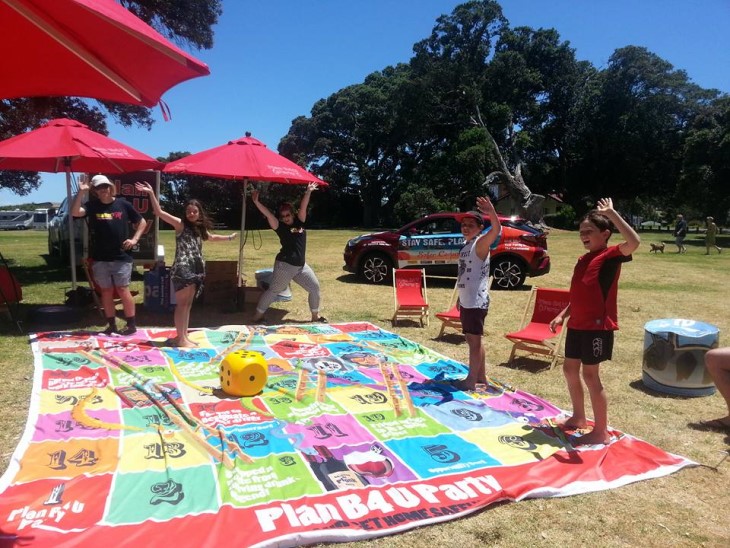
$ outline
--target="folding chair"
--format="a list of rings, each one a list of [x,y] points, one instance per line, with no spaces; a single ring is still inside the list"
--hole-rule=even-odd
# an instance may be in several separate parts
[[[93,265],[93,259],[89,258],[85,258],[82,262],[83,268],[93,296],[94,303],[102,318],[104,318],[105,314],[101,300],[101,289],[94,277],[92,265]],[[117,304],[122,300],[116,289],[114,287],[113,296],[115,304]],[[136,291],[130,291],[132,296],[136,296],[140,292]]]
[[[9,268],[4,258],[0,252],[0,259],[3,263],[0,267],[0,311],[7,311],[11,319],[16,325],[21,333],[23,332],[19,315],[20,303],[23,299],[22,292],[22,288]]]
[[[564,334],[563,326],[558,326],[554,333],[549,328],[549,324],[569,303],[569,291],[561,289],[539,288],[533,287],[525,309],[521,323],[523,327],[519,330],[505,335],[508,340],[512,341],[513,345],[508,364],[512,362],[518,350],[524,351],[530,354],[546,355],[551,359],[550,368],[554,366],[559,357],[565,357],[559,353]],[[532,307],[532,314],[528,323],[525,322]]]
[[[436,313],[434,316],[442,322],[441,328],[437,337],[438,338],[442,337],[446,328],[451,328],[459,330],[461,329],[460,313],[457,306],[458,298],[458,279],[451,294],[449,304],[450,308],[444,312]]]
[[[457,307],[458,297],[458,278],[457,281],[452,292],[449,304],[450,308],[444,312],[436,313],[435,317],[441,321],[442,325],[439,333],[436,338],[442,337],[446,328],[451,328],[461,330],[461,326],[460,313]],[[491,287],[493,276],[490,274],[487,287]]]
[[[393,282],[395,309],[392,321],[394,326],[398,317],[416,317],[420,320],[421,326],[428,325],[429,321],[429,308],[426,291],[426,281],[424,269],[393,269]]]

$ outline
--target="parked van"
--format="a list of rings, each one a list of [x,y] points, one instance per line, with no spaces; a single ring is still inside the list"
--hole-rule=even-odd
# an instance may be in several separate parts
[[[33,224],[33,212],[17,210],[19,211],[0,211],[0,230],[25,230],[31,228]]]
[[[33,216],[32,228],[36,230],[48,230],[49,217],[50,217],[48,208],[41,208],[34,211]]]

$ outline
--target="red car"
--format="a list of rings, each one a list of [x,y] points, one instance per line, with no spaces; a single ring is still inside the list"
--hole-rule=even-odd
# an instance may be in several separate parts
[[[389,279],[392,268],[424,268],[428,275],[456,276],[459,250],[464,243],[456,213],[436,213],[410,223],[399,229],[363,235],[349,240],[344,251],[345,270],[360,275],[366,282],[381,283]],[[548,273],[550,269],[550,259],[548,254],[546,233],[530,225],[523,219],[500,216],[502,234],[497,248],[491,252],[491,271],[494,277],[493,287],[497,289],[516,289],[523,285],[528,275],[534,277]],[[489,218],[485,217],[485,231],[491,226]]]

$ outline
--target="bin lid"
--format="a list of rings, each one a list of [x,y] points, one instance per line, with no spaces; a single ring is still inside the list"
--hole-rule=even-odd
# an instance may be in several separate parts
[[[658,319],[647,322],[644,327],[646,331],[654,334],[661,333],[673,333],[682,336],[694,338],[699,338],[719,333],[719,328],[711,324],[695,320],[687,319],[667,318],[669,319]]]

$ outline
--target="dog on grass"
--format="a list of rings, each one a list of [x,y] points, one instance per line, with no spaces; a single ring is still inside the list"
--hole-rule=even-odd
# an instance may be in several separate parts
[[[650,253],[653,252],[659,252],[664,253],[665,244],[663,243],[650,243]]]

